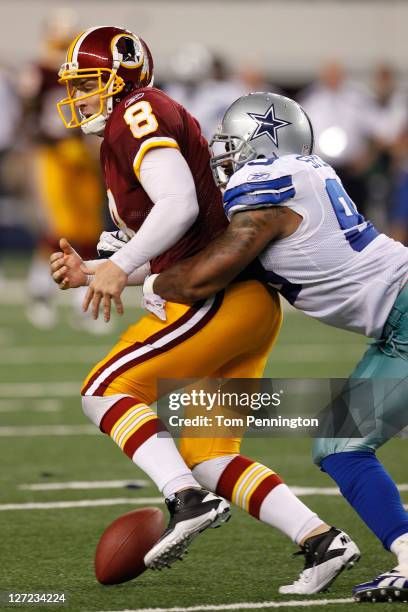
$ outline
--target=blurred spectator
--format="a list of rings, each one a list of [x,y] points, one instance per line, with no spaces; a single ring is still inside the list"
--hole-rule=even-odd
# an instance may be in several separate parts
[[[364,174],[371,161],[370,137],[372,129],[370,119],[371,115],[367,110],[373,105],[370,96],[346,80],[344,67],[334,60],[325,64],[321,69],[318,81],[300,96],[300,102],[308,114],[314,127],[315,137],[315,153],[333,165],[341,178],[350,196],[364,213],[367,198],[367,194]]]
[[[404,131],[406,127],[408,119],[408,102],[407,95],[398,87],[397,80],[397,76],[392,66],[385,64],[380,64],[375,68],[373,80],[373,94],[375,110],[375,115],[373,115],[373,133],[383,146],[388,146],[394,144]]]
[[[15,145],[17,130],[21,116],[21,107],[18,95],[15,90],[14,83],[6,67],[0,66],[0,225],[5,224],[6,210],[7,202],[9,198],[11,189],[11,178],[9,175],[9,169],[8,158]],[[3,241],[0,236],[0,251],[2,251],[2,245]]]
[[[242,83],[245,93],[254,92],[265,92],[282,93],[281,88],[271,83],[265,74],[261,70],[256,67],[255,61],[253,64],[247,64],[239,71],[238,75]]]
[[[371,132],[375,157],[370,169],[367,182],[368,196],[372,212],[370,215],[376,224],[384,229],[392,219],[393,228],[386,230],[395,233],[395,222],[396,216],[401,219],[401,212],[404,206],[403,199],[407,189],[403,187],[406,163],[406,151],[404,133],[407,125],[408,115],[408,102],[406,94],[400,90],[394,69],[389,64],[380,64],[374,69],[372,87],[372,106],[365,111],[371,125]],[[396,180],[397,189],[393,188]]]
[[[0,163],[3,158],[12,148],[15,144],[16,134],[18,124],[21,117],[21,107],[17,92],[15,90],[14,83],[8,71],[5,67],[0,66]],[[0,193],[4,192],[3,181],[4,177],[0,174]]]
[[[394,173],[391,188],[390,203],[391,203],[389,216],[390,218],[390,225],[389,232],[390,236],[408,246],[408,125],[405,131],[400,136],[394,145],[392,150],[393,168]]]
[[[58,239],[64,235],[86,259],[94,259],[97,240],[102,230],[102,205],[104,201],[99,176],[99,165],[82,138],[80,130],[66,129],[58,116],[56,102],[65,96],[65,90],[58,82],[58,71],[64,60],[66,51],[76,33],[73,29],[73,16],[65,11],[59,11],[51,16],[45,28],[42,51],[38,64],[29,66],[21,76],[21,93],[24,100],[24,134],[32,140],[31,182],[33,203],[38,205],[37,246],[29,271],[28,284],[29,303],[26,310],[27,316],[33,325],[46,329],[52,327],[56,322],[55,293],[57,289],[49,274],[48,258],[51,252],[58,249]],[[77,313],[80,317],[80,292],[74,292],[77,304]]]
[[[195,43],[186,46],[173,55],[169,68],[174,79],[165,85],[164,90],[172,97],[188,109],[191,114],[198,119],[203,133],[207,139],[211,139],[227,108],[239,97],[247,92],[244,85],[237,79],[232,76],[222,58],[211,54],[209,50],[201,45]]]

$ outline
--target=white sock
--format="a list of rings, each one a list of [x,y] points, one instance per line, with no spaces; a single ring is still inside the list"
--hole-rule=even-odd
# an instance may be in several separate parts
[[[278,529],[292,540],[298,544],[310,533],[315,529],[325,523],[302,502],[295,496],[286,484],[281,484],[273,489],[264,500],[260,509],[259,519],[264,522]]]
[[[138,448],[132,457],[132,461],[147,474],[166,498],[182,489],[193,487],[196,488],[201,488],[191,471],[186,465],[179,452],[171,436],[165,437],[163,433],[153,435]]]
[[[118,394],[113,396],[83,396],[82,401],[84,413],[125,452],[132,461],[146,473],[166,497],[182,489],[192,487],[201,488],[182,458],[172,438],[168,432],[160,430],[162,424],[150,407],[129,396]]]
[[[398,564],[395,569],[398,571],[408,579],[408,533],[406,533],[396,539],[391,545],[390,550],[396,555],[398,560]]]
[[[193,469],[193,473],[201,485],[235,503],[260,520],[280,530],[296,543],[300,543],[310,532],[324,524],[322,520],[304,504],[299,500],[273,471],[259,463],[240,455],[230,455],[212,459],[201,463]]]

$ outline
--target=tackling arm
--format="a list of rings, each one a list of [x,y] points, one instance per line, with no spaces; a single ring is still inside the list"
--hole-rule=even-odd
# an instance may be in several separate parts
[[[202,299],[224,288],[262,251],[269,242],[287,236],[288,215],[291,211],[284,207],[277,207],[240,212],[234,215],[230,224],[225,232],[213,241],[203,250],[196,255],[179,263],[158,275],[154,281],[153,288],[154,293],[169,301],[187,303]]]

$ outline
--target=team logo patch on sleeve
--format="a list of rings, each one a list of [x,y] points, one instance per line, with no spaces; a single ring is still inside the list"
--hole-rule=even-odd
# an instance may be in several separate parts
[[[270,178],[270,173],[264,173],[258,172],[260,173],[254,173],[247,176],[247,181],[250,182],[257,181],[261,181],[268,180],[269,176]]]
[[[273,179],[264,179],[260,177],[255,180],[246,182],[231,188],[225,191],[223,199],[224,209],[228,217],[239,210],[246,210],[277,205],[281,205],[286,201],[295,196],[295,188],[294,188],[291,174]]]

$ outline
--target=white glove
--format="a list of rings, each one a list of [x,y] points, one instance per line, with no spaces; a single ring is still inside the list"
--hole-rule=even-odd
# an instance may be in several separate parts
[[[100,258],[107,258],[109,257],[123,247],[130,239],[122,230],[118,230],[111,232],[105,231],[100,235],[98,244],[97,245],[97,251]]]
[[[153,284],[158,275],[159,274],[154,274],[146,277],[143,286],[143,290],[142,307],[150,312],[163,321],[167,320],[165,309],[166,301],[158,295],[153,292]]]

